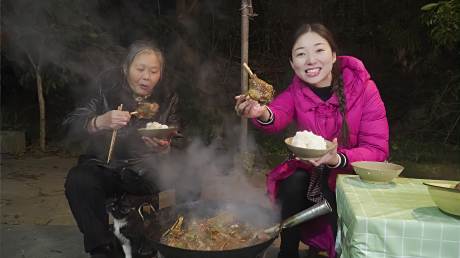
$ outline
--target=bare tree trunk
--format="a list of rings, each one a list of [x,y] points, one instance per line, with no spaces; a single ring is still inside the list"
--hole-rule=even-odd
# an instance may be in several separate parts
[[[40,129],[39,140],[40,148],[43,152],[46,151],[46,130],[45,101],[43,92],[43,88],[42,77],[40,71],[40,67],[36,67],[35,72],[37,88],[37,92],[39,105],[39,110],[40,118],[39,123]]]
[[[241,92],[246,93],[248,90],[248,77],[247,73],[243,67],[243,62],[248,63],[248,45],[249,23],[249,17],[248,0],[242,0],[241,5],[241,11],[242,9],[241,18]],[[241,120],[241,128],[240,145],[240,149],[241,153],[247,153],[248,120],[242,117]]]
[[[39,124],[39,144],[40,148],[44,153],[46,150],[46,122],[45,101],[43,91],[43,82],[40,70],[40,57],[36,63],[30,54],[30,53],[26,51],[28,57],[30,62],[33,67],[35,72],[37,91],[38,100],[39,104],[39,113],[40,117]]]

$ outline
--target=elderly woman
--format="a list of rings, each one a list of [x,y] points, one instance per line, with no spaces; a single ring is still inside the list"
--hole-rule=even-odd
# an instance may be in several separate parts
[[[245,96],[237,96],[235,109],[241,116],[253,118],[254,126],[268,133],[275,133],[284,129],[292,122],[296,122],[299,131],[307,130],[326,139],[337,143],[337,147],[318,159],[305,161],[291,157],[271,171],[267,178],[267,188],[271,197],[281,202],[281,217],[286,218],[326,198],[331,204],[335,204],[335,185],[337,173],[352,173],[351,162],[367,160],[372,161],[383,161],[388,158],[389,150],[388,146],[389,132],[385,108],[377,88],[362,62],[352,56],[337,56],[337,47],[331,33],[324,25],[316,24],[302,24],[292,37],[290,64],[295,74],[290,85],[267,106],[263,105]],[[337,256],[334,249],[337,223],[336,214],[327,214],[293,229],[282,231],[279,258],[294,258],[299,257],[298,249],[300,240],[307,244],[313,249],[325,250],[331,258]]]
[[[85,154],[80,157],[77,165],[70,170],[65,185],[65,192],[73,215],[80,230],[83,234],[85,251],[89,253],[94,257],[114,257],[112,248],[113,235],[109,229],[108,215],[105,208],[105,203],[108,198],[120,196],[125,193],[144,195],[155,195],[161,190],[161,171],[155,170],[157,162],[170,150],[171,140],[141,136],[137,129],[146,127],[146,123],[154,121],[171,126],[180,126],[177,111],[178,97],[174,94],[167,94],[161,90],[160,82],[164,74],[164,58],[162,53],[153,41],[137,41],[130,46],[123,64],[118,68],[102,73],[97,81],[98,91],[96,95],[92,96],[86,104],[75,109],[66,119],[64,123],[68,128],[72,140],[89,140],[89,145]],[[160,108],[145,116],[137,116],[130,114],[143,104],[148,103]],[[106,163],[113,130],[117,130],[116,140],[109,164]],[[179,191],[179,197],[183,195],[198,194],[185,191]],[[122,104],[122,110],[118,109]]]

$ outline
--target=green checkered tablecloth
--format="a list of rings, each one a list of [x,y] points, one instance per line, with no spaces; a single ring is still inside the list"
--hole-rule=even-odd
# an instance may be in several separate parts
[[[388,184],[371,184],[363,182],[355,175],[340,175],[337,181],[336,196],[337,194],[338,226],[337,247],[343,258],[373,257],[378,258],[413,258],[417,257],[436,258],[460,258],[460,219],[443,213],[436,207],[429,194],[426,186],[422,182],[453,182],[451,181],[443,181],[401,178],[397,178]]]

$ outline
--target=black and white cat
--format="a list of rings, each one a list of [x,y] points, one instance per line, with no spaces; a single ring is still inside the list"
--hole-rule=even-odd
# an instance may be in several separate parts
[[[146,231],[145,226],[145,215],[143,210],[146,207],[151,210],[148,212],[154,212],[154,207],[156,204],[152,196],[142,196],[124,195],[118,198],[112,198],[106,201],[106,209],[113,219],[114,234],[120,242],[122,246],[125,258],[141,257],[146,255],[150,257],[156,253],[145,239]]]

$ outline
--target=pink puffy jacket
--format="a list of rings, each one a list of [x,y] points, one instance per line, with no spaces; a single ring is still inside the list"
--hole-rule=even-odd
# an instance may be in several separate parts
[[[342,72],[346,102],[346,118],[349,129],[349,146],[342,146],[339,141],[338,151],[346,155],[349,164],[355,161],[383,161],[387,159],[389,154],[389,131],[385,108],[375,84],[361,61],[353,57],[341,55],[338,59]],[[274,123],[265,126],[253,119],[253,124],[258,128],[268,133],[275,133],[281,131],[292,122],[296,121],[298,131],[308,130],[329,140],[339,136],[342,123],[338,99],[334,93],[328,101],[321,100],[299,77],[295,76],[289,87],[278,95],[269,105],[274,115]],[[305,243],[327,251],[331,257],[335,257],[334,245],[335,241],[331,227],[323,218],[324,222],[313,221],[303,226],[305,230],[302,239]],[[311,167],[300,161],[290,160],[279,165],[270,172],[267,178],[267,190],[272,200],[276,198],[278,187],[278,182],[286,178],[298,168],[302,168],[309,172]],[[337,173],[353,173],[350,165],[344,169],[332,169],[328,179],[328,186],[334,192]]]

